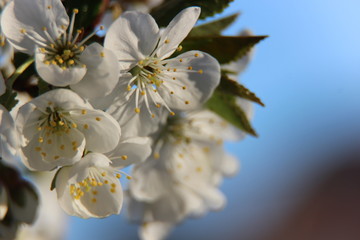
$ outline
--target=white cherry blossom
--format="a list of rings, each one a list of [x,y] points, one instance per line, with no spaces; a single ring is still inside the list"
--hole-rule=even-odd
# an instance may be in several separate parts
[[[129,116],[140,113],[144,109],[149,118],[159,115],[158,109],[163,107],[169,111],[171,115],[175,114],[173,110],[186,110],[198,108],[209,98],[220,80],[220,67],[217,61],[208,54],[198,51],[190,51],[173,58],[168,58],[179,48],[179,45],[188,34],[198,19],[201,9],[197,7],[191,7],[182,11],[173,19],[165,30],[161,32],[153,18],[148,14],[137,12],[125,12],[111,25],[106,35],[104,46],[114,52],[120,64],[121,73],[128,73],[121,76],[118,85],[115,89],[113,94],[121,96],[119,101],[126,101],[127,105],[120,102],[112,105],[108,112],[126,112]],[[112,104],[113,98],[108,100],[108,105]],[[143,121],[143,117],[136,120]]]
[[[96,110],[88,103],[75,93],[66,89],[58,89],[46,93],[34,99],[20,108],[17,118],[17,124],[19,131],[23,136],[22,151],[24,156],[22,160],[30,169],[39,170],[50,170],[58,166],[70,165],[80,160],[83,154],[84,150],[102,153],[112,151],[117,145],[120,138],[120,128],[116,120],[106,113],[100,110]]]
[[[89,153],[83,157],[80,161],[71,166],[61,168],[57,174],[56,179],[56,188],[60,205],[68,214],[84,218],[95,217],[105,217],[110,215],[119,213],[122,205],[123,197],[122,189],[119,180],[125,174],[130,181],[131,177],[119,170],[134,163],[139,163],[145,160],[151,154],[150,139],[137,137],[123,140],[121,140],[116,148],[112,151],[105,154],[95,153]]]
[[[96,217],[96,218],[108,216],[112,214],[118,214],[121,209],[123,201],[123,193],[121,185],[118,179],[122,176],[115,168],[111,167],[111,160],[104,155],[99,153],[89,153],[82,158],[82,160],[71,166],[61,168],[57,174],[56,179],[56,189],[60,205],[67,214],[84,218]]]
[[[82,30],[74,30],[75,15],[79,12],[75,8],[70,21],[63,5],[60,0],[14,0],[7,5],[3,11],[1,23],[2,29],[5,35],[10,42],[17,50],[30,54],[35,53],[36,68],[40,76],[47,82],[55,86],[66,86],[70,85],[84,97],[88,98],[107,95],[111,91],[118,81],[118,67],[115,56],[108,50],[104,49],[101,45],[94,43],[87,47],[85,44],[96,32],[94,32],[81,40]],[[95,92],[96,96],[92,96]]]

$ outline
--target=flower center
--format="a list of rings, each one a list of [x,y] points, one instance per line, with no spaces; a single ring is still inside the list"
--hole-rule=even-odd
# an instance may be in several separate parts
[[[71,184],[69,188],[69,192],[73,199],[79,200],[83,197],[87,197],[90,198],[92,203],[96,203],[100,188],[106,189],[112,193],[116,193],[117,190],[118,180],[116,180],[121,178],[121,174],[110,169],[99,169],[95,167],[89,168],[89,173],[88,177],[81,181],[74,184]]]
[[[70,114],[57,107],[53,107],[51,102],[48,102],[49,106],[46,109],[44,113],[43,117],[40,118],[37,126],[37,130],[40,131],[44,130],[46,136],[50,136],[50,134],[61,134],[62,132],[67,133],[69,133],[70,129],[73,128],[77,128],[77,124],[73,121],[69,120]],[[41,142],[40,138],[38,142]]]
[[[47,38],[45,43],[36,39],[25,30],[27,29],[21,29],[20,32],[24,34],[38,45],[41,53],[45,54],[45,57],[43,61],[46,65],[56,65],[60,67],[64,70],[71,67],[76,66],[87,67],[80,62],[80,56],[85,48],[84,43],[88,40],[93,36],[100,30],[104,30],[103,25],[97,30],[90,34],[79,42],[79,37],[82,35],[83,31],[79,29],[77,30],[75,35],[73,35],[75,19],[76,14],[78,13],[78,9],[74,9],[68,29],[68,31],[63,33],[55,39],[53,38],[46,27],[43,27],[42,30]],[[66,31],[67,27],[62,24],[61,28]],[[48,6],[48,10],[52,10],[52,6]]]

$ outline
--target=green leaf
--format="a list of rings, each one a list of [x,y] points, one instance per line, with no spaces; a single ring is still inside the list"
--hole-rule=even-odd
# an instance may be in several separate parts
[[[255,95],[256,94],[252,92],[244,86],[236,81],[231,79],[224,75],[221,77],[221,81],[218,87],[218,90],[224,93],[229,94],[243,98],[251,101],[257,103],[262,106],[265,106],[261,99]]]
[[[228,36],[209,36],[205,37],[190,37],[185,39],[182,44],[182,51],[178,54],[191,50],[199,50],[208,53],[214,57],[218,60],[220,64],[225,64],[239,59],[245,55],[252,47],[260,41],[266,38],[268,36],[236,36],[232,37]]]
[[[216,89],[213,95],[206,104],[207,108],[214,112],[227,121],[231,124],[253,136],[257,136],[257,134],[251,125],[245,113],[241,108],[241,107],[236,104],[236,97],[232,95],[222,92]]]
[[[5,93],[1,96],[0,97],[0,104],[4,106],[8,111],[11,111],[14,106],[15,108],[15,106],[18,102],[19,101],[14,98],[17,96],[17,92],[11,90],[7,88]]]
[[[157,7],[152,10],[150,14],[154,17],[157,22],[159,26],[167,26],[170,21],[182,10],[188,7],[197,6],[201,7],[201,12],[200,19],[204,19],[207,17],[215,15],[216,13],[220,13],[234,0],[167,0]]]
[[[203,24],[192,29],[193,30],[189,33],[188,37],[194,37],[209,36],[213,36],[220,35],[222,31],[232,24],[237,18],[240,15],[237,13],[224,18],[223,18],[204,24]]]
[[[100,22],[102,14],[104,13],[108,5],[109,1],[110,0],[66,0],[62,2],[67,10],[69,16],[71,17],[73,13],[72,14],[73,9],[78,9],[79,11],[76,17],[74,29],[85,29],[85,32],[90,31]]]

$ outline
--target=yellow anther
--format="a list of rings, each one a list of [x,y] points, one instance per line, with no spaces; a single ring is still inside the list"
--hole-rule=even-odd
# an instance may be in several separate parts
[[[53,6],[49,5],[48,4],[47,9],[51,9],[52,7]]]
[[[127,87],[127,91],[130,91],[131,90],[131,86],[129,84]]]
[[[81,52],[84,51],[85,47],[84,46],[80,46],[79,49]]]
[[[51,43],[50,46],[51,48],[55,48],[55,45]]]
[[[56,160],[60,158],[60,157],[56,155],[57,156],[54,156],[55,161]]]
[[[159,159],[160,158],[160,154],[158,153],[154,153],[153,157],[156,159]]]
[[[105,177],[106,176],[106,172],[101,173],[102,176]]]
[[[170,112],[171,117],[172,116],[175,116],[175,113],[174,112]]]
[[[86,65],[84,64],[82,64],[81,67],[86,68]]]
[[[172,69],[168,68],[167,71],[170,71]]]
[[[99,192],[95,190],[91,192],[94,194],[92,195],[97,195],[98,193]]]
[[[140,109],[139,108],[135,108],[135,112],[138,113],[140,113]]]
[[[185,157],[184,156],[184,155],[180,153],[179,156],[181,158]]]
[[[182,50],[182,46],[180,45],[177,47],[177,51],[181,51]]]
[[[168,44],[170,42],[167,38],[164,42],[166,43],[164,44]]]
[[[46,27],[42,27],[42,31],[47,31],[47,28]]]
[[[50,61],[44,61],[45,66],[46,65],[50,65]]]
[[[120,179],[121,178],[121,174],[117,173],[116,176],[116,178]]]
[[[179,59],[180,62],[183,62],[183,59]]]
[[[102,182],[98,182],[98,186],[103,186],[103,183]]]
[[[43,130],[41,129],[43,128],[39,126],[37,129],[39,131]]]
[[[61,145],[60,148],[62,150],[66,149],[65,148],[65,145]]]
[[[44,48],[39,48],[39,50],[43,53],[47,52],[46,51],[46,49]]]
[[[113,188],[111,188],[110,191],[111,193],[115,193],[117,191]]]
[[[189,101],[185,101],[185,104],[189,104],[190,102]]]
[[[97,200],[96,198],[92,198],[91,202],[92,201],[94,204],[95,202],[96,204]]]
[[[186,90],[186,86],[183,86],[182,89],[185,90]]]
[[[199,70],[198,71],[199,74],[203,74],[203,70],[201,69]]]
[[[151,117],[154,118],[155,118],[155,114],[152,114]]]
[[[192,66],[190,66],[186,69],[191,70],[193,69]]]
[[[57,127],[55,126],[57,125],[55,121],[50,121],[50,125],[53,127]]]
[[[95,120],[97,121],[101,121],[101,118],[100,117],[96,117]]]
[[[35,150],[39,152],[43,149],[40,147],[35,147]]]
[[[84,109],[80,112],[84,115],[87,114],[87,110]]]
[[[21,30],[20,28],[20,33],[25,34],[26,32],[26,30],[22,28]]]
[[[42,143],[44,141],[42,137],[39,137],[38,140],[39,143]]]
[[[130,176],[125,177],[129,180],[131,180],[133,178]]]
[[[48,155],[44,152],[41,152],[41,154],[44,158],[45,157]]]
[[[159,108],[162,106],[158,103],[157,105],[156,103],[156,107]]]
[[[104,184],[108,184],[109,183],[107,179],[106,181],[105,179]]]
[[[141,91],[141,95],[145,96],[144,95],[147,93],[145,91]]]
[[[160,63],[157,61],[152,62],[155,64],[156,64]]]
[[[72,128],[77,128],[77,124],[73,122],[72,125],[71,123]]]
[[[195,57],[199,57],[199,54],[197,53],[194,54]]]
[[[78,34],[81,34],[82,32],[81,28],[80,30],[79,28],[77,31]],[[76,46],[77,47],[75,44],[74,48]]]
[[[75,61],[71,59],[67,62],[69,65],[73,65],[75,62]]]
[[[89,127],[89,125],[88,124],[84,124],[83,128],[84,126],[84,129],[88,129]]]
[[[61,127],[62,126],[65,124],[63,121],[59,121],[58,123]]]
[[[91,184],[93,186],[97,186],[97,182],[96,181],[92,181]]]
[[[123,155],[121,156],[122,160],[127,160],[128,158],[128,156],[127,155]]]
[[[99,28],[100,30],[104,30],[104,26],[101,25]]]
[[[112,183],[111,186],[112,188],[116,188],[116,184],[114,183]]]
[[[52,59],[51,64],[56,65],[57,65],[57,63],[54,59],[53,61]]]
[[[139,66],[140,65],[143,65],[144,61],[142,60],[138,61]]]
[[[100,56],[103,57],[105,57],[105,53],[104,52],[100,52]]]
[[[47,142],[48,144],[52,144],[52,140],[50,139],[48,139]]]
[[[59,64],[63,64],[64,63],[63,59],[58,59]]]
[[[173,72],[176,72],[178,70],[175,68],[174,67]]]
[[[79,11],[79,10],[75,8],[74,10],[73,8],[73,13],[77,14]]]
[[[208,147],[204,147],[203,150],[206,154],[207,153],[210,151],[210,148]]]
[[[201,167],[197,167],[196,170],[198,172],[202,172],[203,169]]]
[[[77,142],[76,141],[72,141],[72,145],[75,146],[77,145]]]
[[[173,90],[172,92],[171,90],[170,94],[174,94]]]

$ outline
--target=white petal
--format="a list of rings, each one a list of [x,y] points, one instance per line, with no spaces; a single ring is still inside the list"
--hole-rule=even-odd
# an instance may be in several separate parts
[[[83,97],[88,99],[92,99],[104,96],[111,93],[118,81],[118,77],[120,70],[117,60],[116,56],[109,50],[104,48],[97,43],[93,43],[85,49],[80,57],[80,61],[87,66],[87,71],[85,75],[81,81],[76,84],[70,86],[73,90]]]
[[[110,175],[106,175],[106,179],[110,182],[108,184],[104,184],[101,186],[91,186],[91,190],[88,192],[85,191],[83,196],[79,199],[73,198],[70,194],[70,184],[74,184],[82,181],[87,177],[96,177],[90,174],[93,171],[104,171],[111,175],[111,172],[105,169],[108,169],[110,160],[104,155],[96,153],[89,153],[80,162],[70,167],[62,168],[59,172],[56,181],[56,188],[60,205],[68,214],[84,218],[97,217],[105,217],[114,214],[118,214],[121,210],[123,199],[123,192],[120,183],[116,177]],[[110,188],[114,188],[116,191],[110,191]]]
[[[1,105],[0,106],[0,156],[4,159],[2,160],[6,161],[11,164],[15,163],[15,157],[19,149],[20,145],[18,133],[15,128],[15,124],[14,121],[8,111]]]
[[[164,116],[166,116],[164,108],[160,108],[160,109],[153,107],[152,110],[156,117],[152,118],[143,102],[139,100],[140,113],[135,112],[136,105],[135,104],[135,97],[131,97],[128,101],[124,99],[120,100],[109,107],[110,108],[106,111],[110,114],[117,120],[122,128],[122,137],[125,138],[139,136],[144,137],[158,130],[160,123],[164,120]]]
[[[225,153],[223,157],[222,162],[221,168],[223,173],[225,177],[230,177],[235,175],[239,170],[240,165],[238,159],[231,155]]]
[[[181,110],[188,110],[198,108],[209,99],[220,81],[220,66],[216,59],[205,53],[197,51],[189,51],[171,60],[166,66],[172,69],[177,69],[177,72],[165,72],[167,79],[158,89],[159,93],[163,98],[170,108]],[[188,70],[189,65],[193,70]],[[174,76],[177,80],[172,80]],[[174,94],[169,93],[173,90]]]
[[[139,61],[150,55],[155,48],[159,38],[159,29],[154,19],[150,15],[137,12],[124,12],[110,27],[105,38],[104,47],[113,51],[120,62],[121,68],[126,70],[130,68]]]
[[[130,183],[130,190],[133,197],[138,200],[148,202],[153,202],[158,200],[162,196],[166,193],[169,180],[167,172],[165,172],[163,168],[159,170],[160,167],[158,166],[159,162],[155,160],[151,161],[146,161],[139,165],[135,166],[132,175],[133,179]]]
[[[44,111],[48,106],[49,102],[51,102],[52,103],[54,107],[58,107],[65,110],[70,109],[80,109],[78,108],[92,109],[92,106],[82,98],[74,92],[70,90],[66,89],[57,89],[45,93],[34,99],[30,102],[29,103],[24,105],[25,107],[29,104],[33,104],[34,105],[38,108]]]
[[[85,146],[85,140],[84,136],[81,132],[76,129],[71,129],[68,134],[60,133],[62,135],[53,134],[48,137],[44,134],[43,137],[43,141],[41,144],[38,140],[40,132],[32,138],[28,144],[24,147],[22,149],[24,156],[22,159],[25,165],[29,168],[33,170],[43,171],[50,170],[58,166],[63,166],[70,165],[80,160],[84,150]],[[75,147],[73,143],[77,143]],[[48,141],[51,140],[51,143]]]
[[[148,158],[151,153],[151,143],[150,138],[144,137],[133,137],[135,138],[130,138],[120,141],[117,147],[112,151],[106,154],[112,161],[112,166],[115,167],[123,168],[130,165],[135,163],[139,163],[144,161]]]
[[[180,43],[181,43],[191,30],[195,24],[200,14],[201,10],[199,7],[190,7],[183,10],[178,14],[174,18],[163,32],[162,32],[158,48],[157,46],[156,54],[159,58],[164,59],[172,55],[172,54],[177,48]]]
[[[74,110],[70,112],[71,117],[73,121],[77,123],[77,128],[84,134],[86,141],[86,149],[92,151],[102,153],[108,152],[114,149],[117,145],[120,139],[121,132],[120,127],[117,121],[110,115],[100,110],[94,110],[88,109],[84,111],[82,110]]]
[[[3,32],[10,42],[19,50],[30,54],[34,52],[35,45],[33,41],[19,31],[24,28],[29,35],[33,36],[38,41],[43,42],[47,42],[47,38],[42,29],[45,26],[52,38],[55,39],[65,31],[60,27],[63,25],[67,27],[69,23],[69,19],[65,10],[65,9],[60,0],[14,0],[7,5],[3,11],[1,25]],[[52,6],[49,9],[48,6]]]
[[[142,225],[139,231],[139,236],[141,240],[162,240],[166,238],[172,229],[174,224],[173,223],[165,222],[147,222]]]
[[[36,50],[35,58],[36,68],[38,73],[43,80],[51,84],[51,85],[58,86],[62,87],[77,83],[82,80],[86,73],[87,68],[79,65],[63,69],[57,65],[52,64],[48,65],[44,63],[45,55],[38,50]]]

